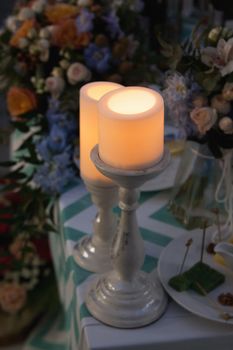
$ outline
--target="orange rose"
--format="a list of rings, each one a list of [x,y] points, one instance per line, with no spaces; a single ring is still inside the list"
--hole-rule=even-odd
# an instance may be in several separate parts
[[[78,34],[75,22],[76,21],[72,19],[68,19],[59,24],[55,29],[53,33],[53,39],[52,37],[53,44],[59,47],[65,47],[78,48],[83,47],[88,45],[90,41],[91,35],[90,33],[82,33]]]
[[[3,311],[13,314],[16,313],[22,309],[25,304],[27,297],[27,293],[24,287],[15,283],[4,283],[0,285],[0,305]]]
[[[7,94],[7,104],[9,112],[11,116],[16,118],[23,114],[31,111],[37,108],[37,102],[35,94],[30,90],[26,88],[21,88],[12,86],[14,87],[10,88]]]
[[[27,35],[31,29],[36,27],[36,23],[34,19],[32,19],[24,21],[22,25],[21,26],[12,37],[10,41],[10,45],[14,47],[18,47],[20,40],[21,39],[27,37]]]
[[[79,10],[77,6],[75,6],[67,4],[56,4],[54,5],[49,5],[46,7],[45,14],[49,22],[55,24],[60,22],[64,20],[78,15]]]

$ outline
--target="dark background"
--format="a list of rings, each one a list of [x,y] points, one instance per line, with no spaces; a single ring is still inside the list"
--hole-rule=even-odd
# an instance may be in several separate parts
[[[10,13],[12,8],[15,1],[16,0],[0,0],[0,19],[1,25],[3,20],[9,13]]]

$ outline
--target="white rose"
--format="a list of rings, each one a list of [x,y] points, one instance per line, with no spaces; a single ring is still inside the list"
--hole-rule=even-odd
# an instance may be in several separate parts
[[[36,46],[38,50],[40,53],[40,60],[43,62],[47,62],[49,58],[49,48],[50,44],[48,40],[44,39],[41,39],[37,41]]]
[[[199,108],[197,107],[191,111],[190,116],[193,121],[196,125],[198,129],[201,134],[205,134],[215,123],[217,119],[217,113],[215,109],[208,107],[203,107]]]
[[[39,37],[43,39],[47,39],[50,38],[51,34],[49,29],[45,27],[46,28],[42,28],[39,33]]]
[[[29,42],[26,38],[21,38],[19,41],[19,48],[21,49],[25,49],[27,46],[28,48]]]
[[[60,67],[61,67],[65,70],[67,70],[70,65],[70,62],[67,60],[64,59],[59,62]]]
[[[231,109],[231,104],[227,101],[225,100],[221,94],[217,94],[219,95],[215,95],[211,100],[211,107],[217,110],[217,112],[221,114],[225,114],[225,115],[229,113]]]
[[[37,43],[38,47],[41,51],[45,49],[48,49],[50,45],[49,41],[45,39],[39,39]]]
[[[37,32],[35,28],[31,28],[27,34],[27,36],[29,39],[33,39],[37,36]]]
[[[19,24],[19,22],[16,16],[9,16],[6,20],[6,25],[7,29],[11,31],[11,32],[15,32],[18,28]]]
[[[219,128],[226,134],[233,134],[233,122],[231,118],[227,117],[224,117],[220,119],[219,124]]]
[[[31,8],[34,12],[39,13],[43,12],[44,8],[46,4],[46,0],[38,0],[34,2]]]
[[[52,34],[53,36],[53,34],[56,30],[58,26],[56,25],[50,25],[45,28],[49,31],[51,37]]]
[[[46,79],[45,84],[46,90],[51,93],[51,94],[54,98],[58,98],[61,94],[64,89],[65,85],[65,83],[62,77],[58,76],[51,76]]]
[[[87,67],[80,63],[72,63],[68,69],[67,73],[67,77],[70,84],[74,85],[79,82],[84,81],[89,81],[91,78],[91,73]]]
[[[19,13],[18,15],[18,19],[21,21],[24,21],[29,19],[34,18],[34,13],[32,9],[28,8],[24,7],[26,8],[22,8]]]

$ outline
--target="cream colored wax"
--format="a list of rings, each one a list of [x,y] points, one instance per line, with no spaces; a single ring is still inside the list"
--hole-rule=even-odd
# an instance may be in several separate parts
[[[90,158],[90,153],[92,149],[98,142],[98,102],[103,95],[111,91],[122,87],[122,85],[114,83],[108,82],[92,82],[94,83],[89,83],[83,86],[80,91],[80,170],[82,178],[102,186],[107,186],[113,184],[110,180],[102,175],[96,168],[92,162]]]
[[[108,164],[117,168],[132,170],[144,169],[153,165],[159,161],[162,157],[164,149],[164,105],[162,96],[153,90],[142,87],[126,87],[110,92],[101,98],[99,105],[100,116],[99,125],[99,154],[102,160]]]

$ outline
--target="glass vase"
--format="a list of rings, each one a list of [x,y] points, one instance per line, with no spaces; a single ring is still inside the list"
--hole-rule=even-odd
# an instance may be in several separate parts
[[[214,224],[218,228],[226,222],[227,218],[227,214],[225,209],[220,200],[216,199],[224,197],[224,186],[219,187],[223,172],[222,161],[213,157],[207,145],[193,142],[187,142],[183,154],[176,176],[174,185],[168,207],[175,217],[188,229],[202,228],[205,220],[208,226]]]

